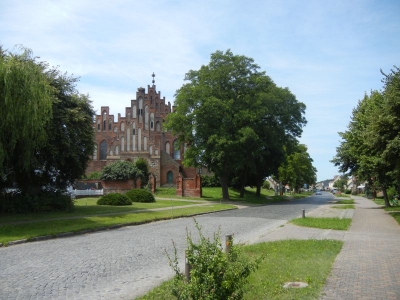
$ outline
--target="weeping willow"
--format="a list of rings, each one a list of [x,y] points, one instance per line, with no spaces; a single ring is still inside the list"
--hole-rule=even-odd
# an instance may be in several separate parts
[[[32,52],[28,49],[23,48],[19,48],[16,53],[4,51],[0,48],[0,158],[0,173],[3,180],[7,177],[7,173],[16,168],[27,169],[31,164],[34,159],[35,149],[46,140],[46,128],[45,124],[50,120],[52,109],[52,89],[46,76],[45,71],[47,66],[43,63],[37,61],[37,58],[32,56]]]

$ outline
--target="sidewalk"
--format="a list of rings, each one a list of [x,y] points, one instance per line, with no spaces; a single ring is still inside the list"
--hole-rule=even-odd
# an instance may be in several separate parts
[[[289,223],[283,227],[275,229],[261,237],[260,242],[287,239],[333,239],[345,241],[343,247],[335,261],[330,275],[322,292],[321,300],[345,300],[360,299],[364,300],[389,299],[400,299],[400,226],[391,216],[372,201],[361,197],[353,196],[356,206],[356,210],[345,210],[330,208],[330,206],[322,206],[306,215],[316,217],[352,217],[352,223],[348,231],[326,230],[296,226]]]
[[[365,300],[370,299],[400,299],[400,226],[391,216],[372,201],[361,197],[353,197],[356,204],[356,209],[353,218],[352,224],[349,230],[344,236],[344,245],[340,253],[335,260],[333,268],[324,288],[321,299],[327,300],[352,299],[361,299]]]

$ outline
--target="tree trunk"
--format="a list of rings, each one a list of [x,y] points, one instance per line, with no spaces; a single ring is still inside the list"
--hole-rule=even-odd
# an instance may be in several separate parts
[[[256,185],[256,196],[260,197],[261,195],[261,189],[263,181],[264,180],[257,180]]]
[[[240,181],[240,198],[244,198],[244,190],[245,192],[244,186],[246,182],[245,178],[241,178]]]
[[[382,189],[385,203],[385,207],[389,207],[391,206],[388,198],[386,186],[382,186]]]
[[[220,176],[220,180],[222,189],[222,194],[223,200],[230,200],[229,196],[228,185],[228,178],[225,176]]]
[[[244,198],[245,186],[244,182],[243,181],[240,185],[240,198]]]

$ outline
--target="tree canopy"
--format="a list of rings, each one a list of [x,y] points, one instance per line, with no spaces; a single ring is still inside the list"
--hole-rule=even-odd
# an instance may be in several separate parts
[[[46,125],[52,117],[52,96],[54,91],[47,79],[45,71],[45,64],[37,62],[33,56],[31,51],[27,49],[21,49],[21,53],[12,53],[1,50],[0,59],[0,110],[2,114],[0,125],[0,174],[2,179],[10,178],[15,170],[27,171],[35,161],[35,155],[37,148],[41,146],[46,140],[47,135],[46,130]]]
[[[190,144],[183,161],[187,165],[195,166],[204,165],[220,179],[224,199],[229,199],[228,188],[228,181],[234,177],[238,177],[242,186],[250,180],[258,187],[262,187],[263,179],[276,171],[284,158],[284,146],[290,147],[302,132],[302,127],[307,123],[304,117],[305,105],[297,100],[295,96],[286,88],[279,88],[265,73],[259,71],[259,66],[255,64],[253,59],[243,56],[235,55],[229,49],[225,52],[219,51],[212,54],[209,65],[204,65],[198,70],[190,70],[185,77],[186,84],[176,91],[176,110],[167,117],[166,127],[179,137],[179,141]]]
[[[0,125],[0,170],[1,176],[0,185],[1,189],[16,184],[19,189],[29,194],[37,193],[46,189],[63,189],[84,174],[86,167],[94,148],[94,134],[92,123],[94,113],[88,96],[79,94],[75,87],[78,79],[61,72],[56,68],[50,68],[47,63],[37,61],[29,49],[22,49],[21,53],[14,53],[2,50],[0,57],[0,106],[2,113]]]
[[[101,179],[104,180],[124,180],[135,179],[138,177],[142,178],[145,176],[139,168],[135,166],[135,164],[129,161],[117,161],[113,163],[105,166],[102,171]]]
[[[365,94],[364,98],[358,102],[357,106],[354,110],[347,130],[338,134],[343,138],[332,161],[336,166],[339,166],[339,170],[355,176],[360,180],[368,181],[369,185],[374,186],[380,186],[383,191],[386,205],[389,205],[387,190],[390,186],[395,186],[398,192],[400,183],[400,102],[400,69],[396,67],[388,74],[381,73],[384,75],[383,81],[384,85],[382,91],[372,91],[369,95]]]
[[[296,147],[295,151],[287,156],[285,161],[279,168],[279,179],[284,185],[288,184],[296,190],[298,190],[304,186],[304,184],[311,185],[316,182],[316,175],[317,169],[312,165],[313,160],[308,154],[306,145],[301,144]]]

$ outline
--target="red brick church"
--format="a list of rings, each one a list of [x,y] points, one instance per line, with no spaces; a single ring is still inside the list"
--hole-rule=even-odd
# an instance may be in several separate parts
[[[120,114],[116,117],[111,113],[109,106],[102,106],[100,110],[100,114],[95,116],[94,126],[95,134],[95,149],[93,155],[86,172],[101,171],[105,165],[109,164],[118,160],[127,160],[134,161],[139,158],[146,158],[150,167],[150,172],[156,177],[156,187],[168,185],[176,185],[178,178],[196,178],[197,172],[197,168],[184,168],[181,163],[187,145],[179,145],[176,138],[169,132],[163,130],[163,123],[166,116],[173,112],[174,107],[172,107],[170,102],[166,103],[165,97],[161,98],[161,94],[156,89],[153,72],[152,86],[148,85],[147,89],[140,87],[136,93],[136,98],[130,101],[130,105],[125,108],[125,117]]]

